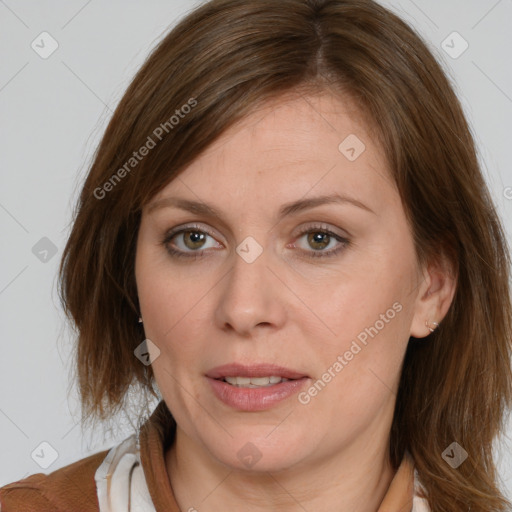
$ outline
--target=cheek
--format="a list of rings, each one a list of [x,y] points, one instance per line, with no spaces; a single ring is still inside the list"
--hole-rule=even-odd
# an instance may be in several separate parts
[[[405,302],[410,300],[409,289],[406,284],[407,274],[407,265],[401,266],[403,272],[397,273],[395,264],[381,261],[370,268],[345,267],[344,272],[333,275],[328,279],[318,279],[315,284],[303,281],[304,287],[294,286],[298,296],[305,298],[305,303],[314,315],[322,324],[323,338],[329,345],[340,345],[342,349],[349,340],[359,338],[363,342],[371,336],[378,334],[380,338],[386,338],[393,332],[404,332],[399,327],[406,319],[404,314]],[[296,311],[298,324],[304,324],[304,305]],[[306,316],[312,316],[308,311]]]
[[[381,421],[389,421],[393,408],[392,403],[397,393],[401,371],[401,367],[407,344],[408,336],[404,329],[404,322],[400,315],[405,314],[402,308],[388,323],[375,321],[365,324],[360,318],[348,320],[345,325],[346,333],[341,336],[336,347],[324,345],[321,350],[316,351],[315,357],[322,361],[315,381],[311,384],[321,391],[311,390],[311,415],[315,410],[317,416],[324,422],[337,425],[339,431],[355,434],[365,428],[377,418]],[[322,382],[330,381],[324,387],[322,383],[318,384],[318,379]]]
[[[179,270],[170,271],[170,266],[160,254],[155,258],[155,253],[149,250],[139,250],[136,265],[136,273],[137,287],[144,325],[145,335],[157,345],[164,357],[159,361],[155,361],[155,365],[165,360],[172,366],[178,361],[190,360],[197,356],[198,349],[194,340],[201,340],[200,332],[203,327],[197,319],[201,314],[201,297],[205,294],[204,281],[179,274]]]
[[[175,316],[185,314],[185,300],[179,300],[172,286],[163,264],[155,258],[155,250],[147,245],[138,246],[135,269],[138,294],[142,316],[144,320],[144,327],[147,337],[156,341],[162,338],[164,334],[172,329]],[[174,312],[171,316],[169,312]]]
[[[320,393],[327,411],[330,398],[343,405],[351,415],[358,415],[379,407],[379,403],[396,393],[403,359],[409,338],[413,296],[410,292],[413,268],[410,261],[403,259],[398,266],[391,256],[381,258],[372,268],[361,273],[354,268],[354,272],[346,272],[340,282],[330,281],[322,292],[316,291],[310,296],[312,304],[316,304],[316,313],[329,328],[330,332],[318,339],[312,330],[307,337],[315,341],[315,358],[319,361],[317,379],[330,380],[329,372],[336,375],[327,386],[331,391]],[[363,412],[360,405],[365,403]]]

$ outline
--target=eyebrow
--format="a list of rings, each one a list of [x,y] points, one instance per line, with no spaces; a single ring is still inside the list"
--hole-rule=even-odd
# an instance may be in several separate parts
[[[360,201],[350,196],[337,194],[330,194],[299,200],[282,205],[278,213],[278,219],[280,220],[285,217],[311,208],[326,204],[347,204],[352,205],[376,215],[376,213],[366,205]],[[203,202],[173,197],[169,197],[158,200],[148,206],[148,214],[156,210],[166,207],[175,207],[200,215],[222,218],[222,212],[213,206]]]

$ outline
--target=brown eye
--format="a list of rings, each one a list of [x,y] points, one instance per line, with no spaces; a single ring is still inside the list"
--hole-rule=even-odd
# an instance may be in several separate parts
[[[204,244],[206,239],[206,234],[199,231],[193,230],[182,231],[183,241],[186,247],[193,250],[201,248]]]
[[[331,238],[328,233],[320,232],[310,232],[308,235],[307,240],[310,247],[316,250],[321,250],[328,246]]]
[[[208,249],[218,249],[223,247],[217,242],[214,236],[204,229],[194,226],[186,226],[180,229],[176,228],[167,233],[162,241],[162,244],[171,256],[179,258],[192,258],[196,259],[204,256]]]
[[[323,225],[315,225],[305,229],[298,235],[297,242],[294,246],[299,249],[300,253],[307,257],[315,258],[324,257],[331,257],[335,256],[349,246],[350,242],[347,238],[335,233]]]

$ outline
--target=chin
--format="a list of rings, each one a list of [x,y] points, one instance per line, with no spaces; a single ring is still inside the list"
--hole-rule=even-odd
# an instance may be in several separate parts
[[[311,443],[311,435],[288,432],[284,426],[279,427],[272,433],[274,427],[270,428],[241,428],[236,431],[230,430],[232,437],[226,435],[221,439],[202,439],[212,455],[221,463],[236,471],[247,471],[252,473],[267,472],[278,472],[294,466],[308,457],[308,451],[313,454],[317,447],[313,446],[308,450],[308,439]],[[281,432],[277,435],[278,428],[283,428]]]

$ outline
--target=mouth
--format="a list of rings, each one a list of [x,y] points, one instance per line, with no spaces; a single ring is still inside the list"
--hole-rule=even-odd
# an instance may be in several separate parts
[[[207,377],[218,380],[222,380],[232,385],[248,387],[253,386],[266,386],[273,385],[290,380],[296,380],[304,378],[309,378],[309,376],[298,371],[272,364],[264,363],[253,365],[243,365],[235,363],[231,363],[211,369],[206,375]]]
[[[220,380],[229,384],[236,387],[249,388],[259,388],[272,386],[278,384],[282,382],[286,382],[290,380],[297,380],[295,379],[288,379],[283,377],[277,376],[254,377],[234,376],[227,376],[216,380]]]
[[[262,364],[247,366],[236,364],[230,364],[212,369],[205,375],[208,379],[214,393],[221,401],[235,409],[249,411],[257,411],[270,408],[296,393],[301,389],[311,377],[301,372],[270,364]]]

